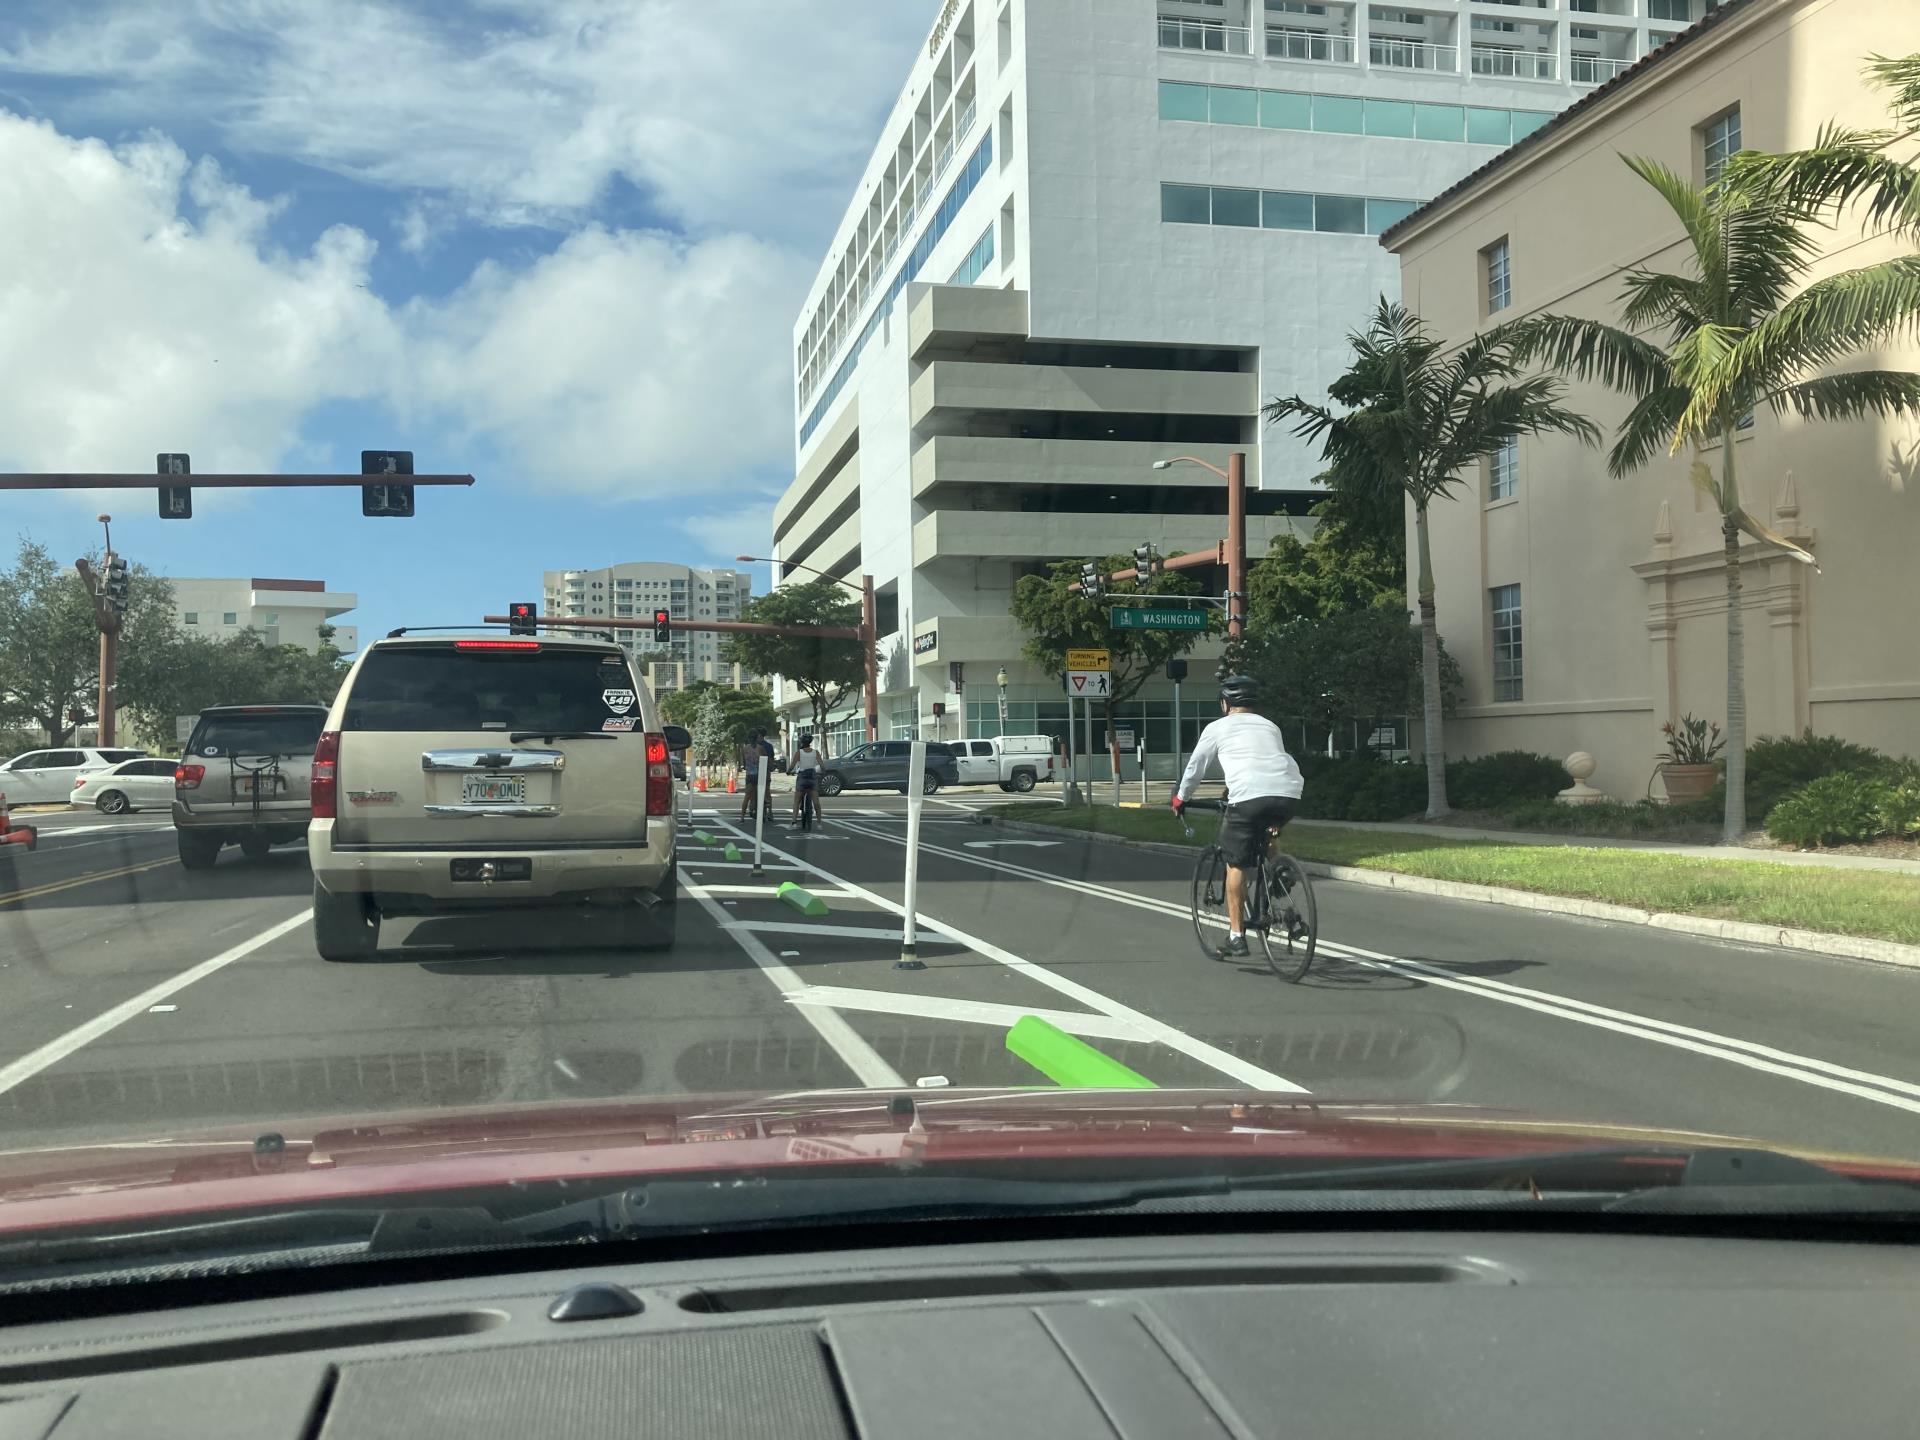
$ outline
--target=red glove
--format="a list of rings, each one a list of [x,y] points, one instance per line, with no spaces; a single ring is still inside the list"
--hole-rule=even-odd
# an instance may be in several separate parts
[[[1170,802],[1172,811],[1177,817],[1183,815],[1186,802],[1176,793],[1172,797]]]

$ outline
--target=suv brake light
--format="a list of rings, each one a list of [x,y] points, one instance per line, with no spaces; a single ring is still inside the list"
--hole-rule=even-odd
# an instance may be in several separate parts
[[[176,790],[193,790],[199,788],[206,772],[206,767],[198,764],[181,764],[176,767],[174,774]]]
[[[646,812],[648,816],[670,816],[673,812],[672,781],[668,749],[663,734],[649,733],[646,737],[647,780],[646,785]]]
[[[337,819],[339,732],[329,730],[322,733],[316,745],[310,776],[311,813],[314,819]]]
[[[529,640],[459,640],[454,642],[454,649],[465,651],[533,651],[541,648],[541,642]]]

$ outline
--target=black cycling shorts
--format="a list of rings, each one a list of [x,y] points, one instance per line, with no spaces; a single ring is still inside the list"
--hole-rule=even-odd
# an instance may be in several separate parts
[[[1228,805],[1220,841],[1227,863],[1237,868],[1249,868],[1259,863],[1266,852],[1268,829],[1283,826],[1292,818],[1297,802],[1287,797],[1264,796]]]
[[[813,768],[796,772],[796,789],[815,789],[817,773]]]

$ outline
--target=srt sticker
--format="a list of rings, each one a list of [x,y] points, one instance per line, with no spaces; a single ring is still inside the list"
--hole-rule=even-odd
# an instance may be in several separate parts
[[[634,730],[636,723],[636,717],[627,716],[609,718],[604,721],[602,728],[604,732],[630,732]]]
[[[618,713],[624,713],[632,709],[636,702],[636,693],[631,689],[607,689],[602,692],[603,702],[609,710]]]

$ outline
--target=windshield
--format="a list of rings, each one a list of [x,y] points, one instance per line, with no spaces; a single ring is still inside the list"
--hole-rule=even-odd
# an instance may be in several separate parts
[[[1920,547],[1920,5],[1879,0],[1548,0],[1505,8],[1240,0],[800,0],[245,4],[21,0],[0,7],[0,1290],[59,1232],[113,1235],[118,1263],[168,1244],[358,1251],[396,1196],[494,1221],[480,1246],[700,1221],[700,1176],[751,1175],[712,1223],[816,1225],[871,1192],[876,1226],[935,1200],[1009,1216],[1047,1206],[1312,1206],[1323,1216],[1445,1206],[1697,1207],[1764,1172],[1767,1204],[1891,1221],[1920,1168],[1920,640],[1910,579]],[[315,1209],[340,1233],[191,1227]]]
[[[340,727],[348,731],[471,731],[546,726],[561,730],[599,730],[611,713],[606,697],[609,690],[631,694],[632,680],[623,657],[602,652],[550,648],[500,651],[405,647],[373,650],[359,670]]]

